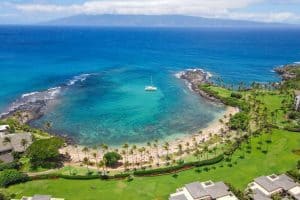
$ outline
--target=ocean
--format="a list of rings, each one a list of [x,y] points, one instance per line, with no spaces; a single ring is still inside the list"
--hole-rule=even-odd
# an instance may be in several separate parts
[[[55,100],[48,108],[45,115],[31,124],[37,127],[44,127],[45,122],[52,122],[51,131],[63,135],[69,136],[80,144],[89,145],[104,143],[112,145],[118,145],[126,142],[133,143],[141,143],[158,139],[174,138],[196,132],[210,123],[224,113],[224,107],[211,104],[191,91],[183,81],[175,77],[176,73],[189,68],[201,68],[211,73],[214,79],[221,78],[228,84],[259,82],[279,81],[279,77],[271,70],[277,66],[300,61],[300,29],[266,28],[222,28],[173,29],[169,28],[103,28],[81,27],[41,27],[19,26],[0,26],[0,67],[1,71],[0,82],[0,113],[5,112],[22,102],[39,98],[51,98]],[[158,86],[158,91],[150,93],[144,91],[144,87],[149,84],[152,76],[154,86]]]

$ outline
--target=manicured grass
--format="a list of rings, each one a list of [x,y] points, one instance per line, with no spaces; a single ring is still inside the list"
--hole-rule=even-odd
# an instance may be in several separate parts
[[[224,161],[214,166],[209,166],[210,170],[206,171],[201,168],[200,174],[193,169],[179,173],[177,178],[172,177],[172,175],[168,175],[153,177],[147,177],[135,178],[130,182],[123,180],[116,181],[86,180],[65,180],[63,179],[34,181],[23,184],[16,185],[8,188],[8,191],[17,194],[17,198],[23,195],[44,194],[51,194],[57,197],[63,197],[69,200],[79,200],[86,199],[90,200],[113,199],[135,199],[140,200],[153,199],[160,200],[167,199],[169,194],[174,192],[178,188],[189,182],[211,180],[217,181],[222,180],[230,183],[239,189],[244,189],[251,180],[257,176],[275,173],[282,173],[294,167],[300,156],[292,153],[292,150],[300,148],[300,134],[281,130],[276,130],[270,135],[265,135],[253,138],[251,144],[251,153],[246,153],[246,144],[244,144],[242,150],[235,151],[231,162],[233,166],[229,167],[227,162]],[[266,154],[257,149],[260,141],[263,141],[262,149],[268,148],[268,153]],[[267,147],[266,139],[272,136],[272,142]],[[244,159],[239,158],[242,154],[246,155]]]
[[[218,93],[218,95],[220,95],[222,97],[230,97],[230,96],[232,92],[232,91],[225,88],[212,85],[211,85],[207,87],[209,88],[209,89]]]
[[[273,95],[271,93],[267,93],[263,95],[259,95],[257,98],[260,100],[261,100],[265,107],[267,107],[268,111],[268,115],[271,121],[271,113],[276,111],[277,109],[278,111],[276,120],[276,124],[281,125],[282,125],[287,122],[286,121],[286,120],[284,112],[282,108],[282,100],[287,100],[289,99],[287,95],[283,94],[279,94]]]

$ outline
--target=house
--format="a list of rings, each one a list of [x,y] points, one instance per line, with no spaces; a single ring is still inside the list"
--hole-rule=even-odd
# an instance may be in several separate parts
[[[226,185],[222,182],[216,182],[208,181],[206,182],[195,182],[187,184],[182,188],[178,189],[176,193],[170,195],[169,200],[238,200],[238,199],[229,189],[227,185]]]
[[[300,111],[300,91],[298,90],[296,90],[295,93],[295,102],[294,100],[295,109],[296,111]]]
[[[300,200],[300,184],[295,182],[295,181],[286,175],[285,174],[279,175],[272,174],[272,175],[267,176],[263,176],[256,178],[253,182],[248,185],[248,188],[252,190],[254,200],[269,200],[272,195],[285,192],[289,194],[295,199]]]
[[[9,132],[9,127],[10,129],[9,125],[0,125],[0,137],[2,137]]]
[[[50,195],[35,195],[32,197],[22,197],[21,200],[65,200],[62,198],[54,198]]]
[[[32,143],[32,135],[29,133],[15,133],[13,134],[8,134],[3,137],[0,137],[0,160],[6,163],[12,162],[14,159],[12,153],[13,152],[18,152],[20,153],[25,151],[28,146]]]

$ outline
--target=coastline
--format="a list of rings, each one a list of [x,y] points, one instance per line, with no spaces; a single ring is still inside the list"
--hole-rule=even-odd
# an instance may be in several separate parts
[[[144,160],[145,164],[148,162],[150,157],[155,158],[157,154],[157,151],[161,152],[160,157],[166,156],[167,153],[170,154],[177,153],[179,149],[178,150],[178,146],[182,144],[183,150],[187,150],[187,148],[191,148],[195,142],[199,143],[203,143],[215,136],[225,135],[228,130],[228,126],[226,124],[229,120],[231,115],[233,115],[239,112],[238,108],[227,106],[225,112],[221,118],[217,118],[213,121],[209,123],[207,127],[201,129],[197,132],[178,138],[174,138],[172,141],[168,141],[169,146],[169,150],[168,152],[165,151],[163,146],[165,141],[163,140],[159,141],[158,148],[151,145],[151,147],[144,144],[135,144],[137,147],[137,149],[145,147],[147,152],[149,156]],[[123,148],[119,146],[113,148],[111,147],[105,151],[98,149],[90,148],[88,153],[81,151],[86,146],[70,144],[60,149],[60,153],[70,155],[71,161],[69,164],[76,166],[80,165],[82,161],[85,157],[89,157],[90,162],[95,162],[99,160],[93,157],[94,152],[97,154],[97,158],[102,157],[106,151],[116,151],[121,152]],[[127,162],[135,162],[136,155],[127,155]],[[124,167],[122,166],[118,167],[112,170],[118,170]],[[163,163],[166,162],[162,159],[160,159],[159,163]],[[185,155],[183,155],[176,158],[178,159]],[[189,146],[185,145],[189,142]],[[128,148],[131,148],[130,144]]]
[[[167,154],[173,154],[178,152],[179,146],[182,146],[184,151],[188,151],[195,143],[200,144],[207,141],[216,135],[224,135],[229,130],[226,124],[229,120],[231,115],[238,113],[240,109],[233,107],[225,106],[226,110],[212,121],[205,127],[200,129],[193,133],[182,135],[172,135],[169,137],[161,139],[157,145],[157,147],[147,145],[147,143],[128,144],[129,146],[136,145],[137,149],[144,148],[148,155],[149,155],[147,159],[143,160],[146,165],[148,159],[157,157],[157,151],[164,152],[159,156],[163,158]],[[17,99],[13,105],[13,112],[4,117],[14,116],[21,123],[26,124],[30,124],[31,121],[37,119],[42,116],[44,111],[57,100],[61,91],[67,89],[67,87],[73,85],[77,82],[84,81],[90,75],[84,74],[80,76],[76,76],[66,84],[58,87],[39,92],[34,92],[22,95],[21,99]],[[213,97],[201,90],[198,86],[202,84],[211,84],[210,79],[212,75],[210,73],[198,68],[194,69],[188,69],[175,74],[175,76],[185,82],[190,90],[198,94],[211,103],[219,105],[224,105],[220,100]],[[101,157],[103,156],[105,152],[94,148],[89,148],[89,153],[81,151],[85,147],[75,143],[72,137],[62,135],[50,132],[50,135],[63,138],[66,142],[66,146],[60,149],[60,152],[64,154],[67,153],[71,156],[71,163],[74,165],[81,165],[82,160],[88,156],[91,162],[97,162],[96,158],[92,158],[94,153]],[[120,152],[125,149],[120,145],[113,146],[112,144],[107,151],[118,151]],[[134,155],[129,155],[126,161],[134,162]],[[169,150],[166,153],[164,145],[167,141]],[[162,159],[158,158],[157,162],[161,163],[166,162]],[[179,159],[184,155],[175,158]],[[154,141],[149,141],[153,144]]]
[[[160,151],[161,152],[160,157],[170,154],[177,153],[179,149],[179,146],[183,146],[183,150],[186,150],[193,146],[195,142],[198,144],[203,143],[209,140],[215,136],[225,135],[229,129],[226,124],[229,122],[230,116],[234,115],[239,112],[239,108],[225,105],[226,111],[219,117],[217,117],[212,121],[205,127],[198,130],[197,132],[186,135],[178,136],[171,136],[160,141],[156,148],[153,145],[149,146],[145,143],[135,144],[129,144],[129,148],[131,148],[131,145],[136,145],[137,149],[145,147],[145,151],[149,154],[148,159],[157,157],[157,152]],[[209,102],[216,104],[220,104],[224,105],[221,101],[207,94],[203,91],[199,89],[198,85],[210,83],[209,80],[212,76],[208,73],[201,69],[189,69],[182,72],[175,74],[176,77],[182,80],[186,81],[190,89],[206,99]],[[80,164],[83,159],[88,156],[91,162],[97,162],[97,159],[91,156],[96,153],[98,158],[104,155],[105,151],[102,151],[97,148],[91,148],[88,154],[82,150],[85,146],[79,145],[70,144],[61,149],[60,152],[69,154],[71,158],[71,164],[76,165]],[[116,146],[111,146],[107,151],[115,151],[122,152],[122,146],[118,145]],[[127,161],[132,163],[136,159],[134,155],[127,155]],[[168,153],[164,149],[164,143],[167,142],[169,147]],[[159,163],[165,163],[161,158],[157,158]],[[146,164],[149,160],[145,159],[144,161]],[[177,159],[182,157],[180,155]],[[118,167],[121,168],[122,166]]]

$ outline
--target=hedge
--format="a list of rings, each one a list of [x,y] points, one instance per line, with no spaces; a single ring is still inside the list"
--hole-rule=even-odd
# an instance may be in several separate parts
[[[22,173],[14,169],[7,169],[1,172],[0,173],[0,187],[7,187],[14,184],[25,182],[29,180],[30,180],[27,174]]]
[[[294,169],[294,170],[287,171],[287,174],[297,181],[300,181],[300,174],[298,169]]]
[[[6,169],[18,169],[16,170],[20,169],[21,165],[21,163],[16,161],[12,161],[14,162],[6,163],[1,163],[0,166],[0,171],[2,171]]]
[[[122,179],[126,178],[131,175],[129,173],[117,174],[112,176],[95,174],[93,175],[71,175],[61,174],[51,173],[53,174],[48,174],[38,175],[31,177],[31,180],[35,180],[50,179],[55,179],[59,178],[77,180],[83,180],[100,179],[104,180],[111,179]]]
[[[214,158],[206,160],[193,162],[184,163],[179,165],[164,168],[160,168],[148,170],[143,170],[135,171],[133,174],[136,176],[145,176],[158,175],[171,173],[190,168],[194,167],[198,167],[203,166],[215,164],[223,160],[224,159],[224,155],[222,154]]]

